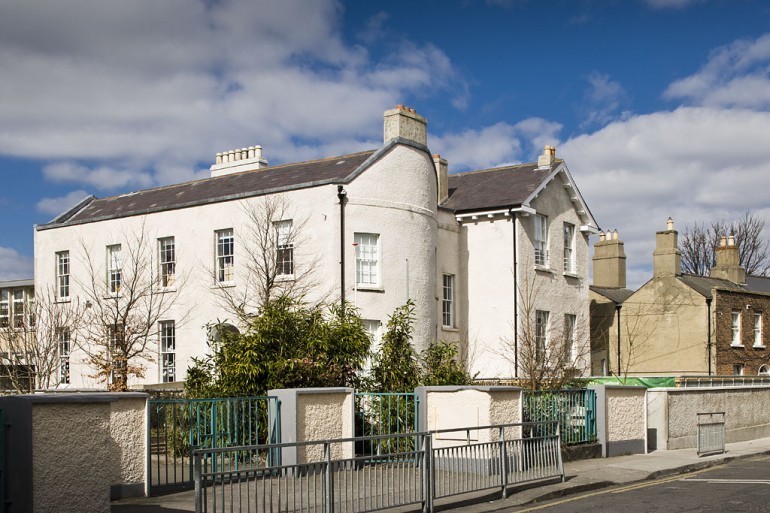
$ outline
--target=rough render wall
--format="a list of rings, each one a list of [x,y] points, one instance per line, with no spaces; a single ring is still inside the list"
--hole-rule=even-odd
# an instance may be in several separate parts
[[[136,484],[145,482],[146,434],[146,399],[121,399],[110,404],[110,435],[115,446],[118,462],[116,469],[118,473],[114,476],[111,484]]]
[[[685,389],[668,390],[668,418],[669,448],[696,447],[697,413],[712,412],[725,412],[725,427],[728,441],[738,441],[748,439],[741,437],[740,430],[770,426],[770,387],[757,388]]]
[[[707,323],[708,313],[704,297],[686,286],[674,277],[664,277],[650,280],[624,302],[621,312],[621,373],[632,375],[650,375],[670,373],[685,374],[704,374],[708,373],[707,342]]]
[[[744,375],[757,375],[760,367],[764,365],[770,366],[770,335],[768,331],[770,320],[770,296],[758,294],[746,294],[724,291],[717,291],[714,303],[714,334],[716,374],[721,375],[729,375],[734,373],[733,364],[744,364]],[[741,312],[741,319],[740,328],[742,347],[735,347],[731,346],[732,336],[732,321],[731,317],[733,309]],[[762,345],[755,345],[754,334],[754,313],[759,313],[762,317]]]
[[[297,441],[328,440],[342,438],[354,437],[352,421],[352,393],[317,393],[307,394],[297,393]],[[323,445],[317,444],[297,448],[297,462],[304,462],[323,461]],[[348,458],[352,456],[352,444],[334,444],[331,449],[331,458]]]
[[[83,513],[110,512],[110,487],[114,473],[110,469],[115,468],[115,444],[110,435],[110,403],[105,403],[91,404],[35,404],[32,411],[33,479],[33,510],[37,513],[79,512]]]
[[[346,294],[349,301],[356,299],[363,318],[385,322],[394,309],[406,302],[407,292],[416,302],[415,344],[419,351],[437,337],[437,299],[436,266],[437,238],[435,169],[430,155],[410,147],[396,146],[390,153],[346,186],[348,201],[346,208],[346,243],[350,249],[346,259]],[[177,379],[184,379],[192,358],[207,353],[206,331],[202,327],[212,322],[236,322],[224,308],[212,284],[215,255],[214,230],[233,228],[235,235],[235,290],[243,290],[247,257],[242,236],[247,233],[249,204],[260,202],[259,197],[35,232],[35,274],[38,287],[55,287],[55,252],[69,250],[71,262],[71,297],[83,296],[78,284],[90,281],[80,240],[84,241],[95,264],[97,277],[105,276],[106,246],[125,242],[144,229],[154,251],[157,238],[175,236],[177,253],[178,295],[165,318],[169,320],[185,320],[177,324]],[[298,268],[314,260],[317,265],[311,276],[321,282],[307,297],[308,301],[338,297],[340,279],[339,206],[336,185],[329,185],[292,191],[284,195],[288,200],[288,218],[305,223],[303,234],[308,243],[295,247],[295,261]],[[380,233],[381,243],[380,266],[383,284],[378,290],[354,292],[355,273],[354,232]],[[89,376],[95,373],[87,367],[84,352],[74,348],[71,357],[72,388],[97,388],[105,386]],[[130,380],[130,384],[160,382],[158,346],[154,340],[148,347],[155,362],[143,362],[148,368],[144,380]]]
[[[609,442],[633,440],[644,440],[646,436],[646,389],[617,389],[607,387],[606,392],[608,418],[607,423],[607,438]]]
[[[531,205],[540,214],[548,216],[549,224],[549,241],[550,271],[536,270],[534,263],[534,216],[522,217],[517,245],[519,253],[518,259],[520,287],[526,280],[537,293],[529,309],[534,316],[534,310],[545,310],[550,312],[550,323],[549,330],[553,333],[562,333],[565,313],[577,315],[576,335],[579,357],[575,366],[587,375],[590,369],[590,353],[589,282],[589,251],[588,236],[579,231],[582,222],[561,179],[557,177],[533,200]],[[565,273],[563,258],[564,251],[563,226],[565,222],[573,224],[575,228],[575,275]],[[523,305],[520,298],[519,304],[520,312],[519,318],[520,330],[523,325]]]
[[[468,345],[467,347],[468,335],[467,329],[468,309],[467,292],[468,288],[467,277],[467,268],[462,264],[465,260],[465,252],[461,247],[461,228],[451,212],[440,210],[437,214],[438,226],[436,264],[436,285],[437,289],[436,300],[437,323],[439,329],[437,338],[442,341],[458,343],[460,356],[467,359]],[[453,328],[444,327],[442,318],[443,274],[451,274],[455,276],[455,322]]]

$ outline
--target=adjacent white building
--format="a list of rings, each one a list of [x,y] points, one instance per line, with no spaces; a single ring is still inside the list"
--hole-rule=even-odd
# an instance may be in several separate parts
[[[255,297],[255,223],[266,204],[281,205],[271,211],[267,233],[274,238],[270,257],[278,287],[305,280],[308,300],[348,301],[356,306],[376,339],[384,330],[389,314],[411,297],[415,304],[414,344],[419,352],[435,339],[460,343],[474,373],[483,378],[516,376],[516,334],[525,328],[525,312],[537,312],[537,336],[544,341],[553,333],[567,333],[576,369],[587,369],[588,331],[577,328],[588,323],[588,235],[599,231],[565,164],[549,146],[536,163],[447,175],[447,162],[427,149],[427,119],[400,105],[384,114],[384,145],[379,149],[307,162],[269,166],[258,146],[218,154],[207,179],[100,199],[91,197],[35,231],[35,287],[54,288],[61,302],[82,300],[97,280],[106,299],[124,293],[130,259],[139,240],[152,247],[149,261],[159,294],[171,299],[156,324],[144,383],[183,380],[191,358],[207,353],[212,324],[240,325],[225,299]],[[71,387],[101,386],[86,363],[83,352],[74,345],[69,355]]]

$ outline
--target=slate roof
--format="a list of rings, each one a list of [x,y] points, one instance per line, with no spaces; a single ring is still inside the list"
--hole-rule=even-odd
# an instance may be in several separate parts
[[[756,292],[766,293],[770,294],[770,277],[758,276],[746,276],[746,288],[751,291]]]
[[[742,286],[725,279],[700,276],[695,275],[683,274],[678,279],[697,292],[707,298],[712,298],[711,292],[712,288],[716,288],[729,290],[746,292],[748,290]]]
[[[20,280],[0,281],[0,288],[5,288],[26,287],[34,287],[34,279],[22,279]]]
[[[357,153],[298,163],[266,167],[261,169],[230,174],[214,178],[210,178],[99,199],[95,199],[72,215],[44,226],[55,226],[63,222],[78,223],[94,221],[106,218],[122,217],[164,210],[179,208],[256,195],[267,192],[301,188],[342,181],[362,165],[374,154],[376,150],[370,150]]]
[[[519,206],[531,195],[551,172],[553,168],[539,169],[536,163],[530,163],[457,174],[448,174],[448,181],[449,197],[441,206],[460,212],[472,210],[489,209],[504,207]]]
[[[595,292],[605,297],[618,304],[622,303],[629,297],[634,293],[634,291],[626,288],[608,287],[601,287],[590,285],[590,290]]]

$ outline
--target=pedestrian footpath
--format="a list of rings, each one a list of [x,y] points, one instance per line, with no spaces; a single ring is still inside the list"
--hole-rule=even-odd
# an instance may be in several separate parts
[[[460,496],[436,501],[436,511],[446,511],[461,508],[463,512],[476,513],[489,513],[515,507],[615,485],[622,485],[672,475],[690,472],[744,458],[770,453],[770,437],[751,441],[728,443],[724,454],[698,457],[696,449],[657,451],[643,455],[634,455],[573,461],[564,463],[566,480],[512,491],[506,499],[498,498],[490,500],[493,496],[489,493],[471,498]],[[194,511],[194,491],[189,491],[160,497],[122,499],[112,503],[111,513],[169,513]]]

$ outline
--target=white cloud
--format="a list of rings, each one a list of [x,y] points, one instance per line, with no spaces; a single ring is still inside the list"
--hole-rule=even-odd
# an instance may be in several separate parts
[[[716,107],[738,107],[758,109],[770,109],[770,34],[766,34],[754,40],[739,40],[711,52],[708,62],[695,74],[673,82],[664,93],[665,98],[688,101],[692,104]]]
[[[106,189],[129,186],[141,187],[200,176],[199,169],[212,162],[215,152],[262,143],[266,156],[273,162],[298,160],[298,154],[311,157],[326,155],[339,140],[366,142],[377,139],[382,111],[422,94],[445,94],[458,109],[468,104],[467,87],[444,52],[433,46],[399,39],[386,42],[395,51],[383,60],[373,60],[365,47],[345,41],[341,32],[342,6],[336,0],[288,0],[280,2],[237,0],[210,2],[206,0],[131,0],[74,0],[65,4],[45,5],[25,0],[7,0],[0,18],[0,69],[14,69],[0,81],[0,98],[15,98],[0,103],[0,154],[55,161],[45,172],[50,179]],[[372,31],[385,19],[372,19]]]
[[[29,279],[33,277],[34,269],[33,262],[30,257],[19,254],[15,249],[0,246],[0,281],[23,279]]]
[[[582,128],[604,125],[618,118],[620,109],[622,105],[626,100],[627,96],[626,92],[619,82],[613,80],[607,75],[594,71],[588,75],[587,79],[589,86],[584,96],[584,102],[582,106],[584,120],[581,124]]]
[[[74,190],[63,196],[52,198],[43,198],[37,202],[36,207],[39,212],[54,216],[57,216],[69,210],[89,195],[90,194],[83,190]]]
[[[513,125],[502,122],[478,129],[469,129],[459,133],[451,133],[440,136],[432,136],[429,142],[431,149],[438,152],[448,160],[451,172],[494,167],[524,161],[531,161],[533,156],[538,154],[545,144],[555,144],[557,140],[556,135],[561,128],[560,124],[537,118],[529,118]]]
[[[558,151],[566,160],[592,212],[603,229],[618,229],[628,255],[629,285],[639,286],[642,278],[649,276],[656,231],[664,229],[666,219],[671,215],[680,231],[689,223],[737,217],[748,209],[770,220],[764,183],[770,174],[770,147],[763,142],[770,131],[770,113],[747,110],[683,107],[673,111],[634,116],[627,120],[613,123],[598,131],[576,137],[562,144]]]

